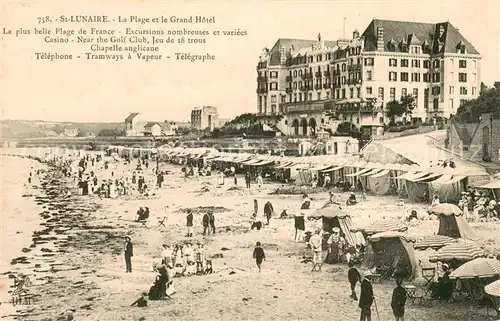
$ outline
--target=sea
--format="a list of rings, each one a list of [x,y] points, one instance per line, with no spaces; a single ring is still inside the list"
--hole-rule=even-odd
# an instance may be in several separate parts
[[[11,265],[11,260],[21,256],[29,256],[21,250],[24,248],[29,248],[32,243],[32,235],[34,231],[40,228],[41,219],[39,215],[41,208],[35,203],[34,194],[38,191],[32,187],[37,185],[38,179],[35,174],[35,170],[44,166],[35,160],[0,154],[0,193],[2,201],[0,215],[0,302],[4,305],[9,300],[9,296],[7,292],[12,282],[8,277],[7,272],[22,272],[29,275],[33,271],[22,271],[23,267],[18,265]],[[32,183],[28,185],[29,172],[33,173]]]

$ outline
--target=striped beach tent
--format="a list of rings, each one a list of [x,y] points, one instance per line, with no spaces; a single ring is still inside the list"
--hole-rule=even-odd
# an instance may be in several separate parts
[[[430,256],[429,261],[432,262],[437,262],[464,261],[469,261],[474,259],[485,255],[485,252],[475,243],[471,241],[459,241],[459,242],[442,247],[435,255]]]
[[[404,232],[408,229],[407,225],[403,222],[396,220],[379,220],[365,227],[356,227],[351,229],[352,232],[361,232],[366,235],[370,235],[383,232],[390,231]]]

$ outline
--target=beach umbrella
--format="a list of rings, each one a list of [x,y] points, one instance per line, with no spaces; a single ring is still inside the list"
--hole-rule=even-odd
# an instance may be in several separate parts
[[[371,224],[367,227],[357,228],[352,228],[351,231],[354,232],[359,232],[357,231],[363,232],[369,235],[382,232],[391,231],[405,232],[408,228],[405,223],[397,220],[381,220],[375,222]]]
[[[447,203],[443,203],[433,207],[427,211],[431,214],[440,215],[448,215],[446,216],[454,215],[458,216],[462,214],[463,213],[461,209],[457,206],[454,204]]]
[[[384,231],[386,232],[382,232],[371,235],[368,239],[373,242],[377,242],[381,240],[381,239],[398,238],[403,239],[408,242],[415,242],[416,240],[413,236],[397,231]]]
[[[479,257],[484,256],[484,251],[473,242],[469,241],[462,241],[456,243],[445,246],[438,250],[436,254],[431,256],[429,259],[430,262],[434,262],[438,261],[442,262],[457,261],[469,261]]]
[[[462,265],[450,274],[450,278],[459,278],[457,279],[474,278],[476,277],[481,278],[494,277],[500,275],[500,261],[495,259],[485,258],[479,257],[468,262]]]
[[[419,240],[414,246],[414,248],[420,250],[424,250],[430,248],[436,250],[443,247],[451,244],[456,242],[456,239],[453,238],[448,236],[442,235],[430,235],[432,236],[427,236]]]
[[[336,203],[327,203],[321,208],[315,211],[316,212],[310,216],[313,217],[329,217],[331,218],[336,217],[340,217],[342,218],[347,216],[347,214],[343,209],[343,208],[340,204]]]
[[[500,280],[498,280],[485,286],[485,292],[490,295],[493,296],[500,297]]]

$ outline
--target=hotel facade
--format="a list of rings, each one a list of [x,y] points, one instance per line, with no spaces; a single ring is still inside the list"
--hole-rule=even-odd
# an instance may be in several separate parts
[[[334,131],[339,123],[349,122],[357,128],[381,128],[390,121],[386,116],[385,107],[388,102],[410,95],[414,97],[416,106],[412,114],[413,121],[431,121],[437,118],[447,119],[455,113],[460,104],[478,96],[481,82],[481,56],[471,43],[467,41],[450,22],[436,24],[381,20],[373,20],[362,34],[354,30],[352,38],[325,42],[320,35],[314,40],[279,39],[271,49],[264,49],[257,64],[257,109],[260,114],[284,114],[285,134],[305,136],[312,135],[320,128],[329,128]]]

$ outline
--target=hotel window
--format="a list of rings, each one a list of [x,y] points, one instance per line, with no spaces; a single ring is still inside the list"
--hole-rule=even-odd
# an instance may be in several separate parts
[[[440,73],[438,72],[436,73],[434,73],[433,76],[433,82],[440,82]]]
[[[439,106],[439,102],[438,98],[435,98],[433,101],[433,108],[434,110],[438,110]]]
[[[278,72],[276,71],[271,71],[270,74],[270,78],[278,78]]]
[[[466,99],[461,99],[460,102],[460,106],[464,105],[467,101]]]
[[[346,83],[346,78],[344,75],[342,78],[342,85],[345,85]]]
[[[346,97],[346,90],[344,89],[342,89],[342,99],[345,99]]]
[[[358,86],[356,89],[356,98],[360,98],[360,89]]]
[[[290,94],[289,97],[289,102],[290,102],[294,101],[292,99],[292,94]]]
[[[374,64],[374,58],[365,58],[364,61],[365,66],[373,66]]]
[[[301,77],[303,75],[303,71],[301,70],[299,70],[299,76]]]
[[[421,52],[421,48],[418,46],[411,46],[411,53],[416,54],[420,54]]]
[[[433,68],[439,68],[440,66],[440,61],[438,60],[434,60],[433,63]]]
[[[408,59],[401,59],[401,67],[408,67],[409,65]]]
[[[293,85],[293,89],[296,90],[297,88],[297,82],[294,82]]]
[[[310,63],[314,62],[313,61],[313,57],[312,56],[308,57],[309,64]]]
[[[294,94],[294,102],[297,102],[297,94]]]
[[[423,81],[426,82],[430,82],[430,74],[428,73],[424,73],[423,76]]]
[[[452,109],[454,108],[454,103],[453,99],[449,99],[449,108]]]
[[[297,70],[294,70],[293,75],[293,77],[297,77]]]
[[[378,90],[378,100],[383,101],[384,101],[384,89],[383,87],[379,87]]]
[[[271,95],[271,103],[276,103],[276,95]]]
[[[432,88],[432,94],[435,95],[439,95],[440,93],[440,86],[435,86],[433,87]]]
[[[395,99],[395,95],[396,89],[394,88],[390,88],[390,101],[394,101]]]
[[[366,87],[366,94],[368,95],[372,95],[372,87]]]
[[[473,78],[473,82],[476,82],[477,81],[477,77],[476,73],[474,73],[472,74]]]
[[[321,62],[322,60],[322,55],[318,55],[317,58],[317,62]]]
[[[312,94],[310,91],[309,96],[309,100],[312,100]]]
[[[273,104],[271,106],[271,113],[274,114],[276,113],[276,106],[277,105]]]
[[[460,87],[460,95],[467,95],[467,87]]]
[[[395,59],[391,58],[390,60],[389,58],[389,66],[392,66],[397,67],[397,59]]]
[[[459,82],[467,82],[467,73],[459,73]]]
[[[371,81],[372,79],[372,71],[370,70],[368,70],[366,74],[366,79],[367,81]]]
[[[338,99],[340,98],[340,91],[341,90],[337,89],[335,91],[335,97],[333,98]]]
[[[302,81],[299,81],[298,83],[298,87],[300,90],[303,86]]]
[[[428,60],[424,60],[423,63],[423,67],[428,69],[430,66],[430,61]]]
[[[278,83],[272,82],[270,84],[270,90],[277,90],[278,88]]]
[[[342,65],[342,70],[343,72],[346,71],[346,65],[344,62]]]
[[[309,100],[307,98],[307,94],[304,94],[304,101],[305,101]]]
[[[452,95],[454,94],[454,87],[453,86],[449,86],[449,94]]]
[[[459,60],[459,68],[467,68],[467,61],[465,60]]]
[[[401,97],[403,97],[407,96],[407,89],[406,88],[402,88],[401,91]]]
[[[418,105],[418,90],[419,89],[415,88],[414,87],[412,96],[414,97],[416,105]]]
[[[420,60],[415,59],[413,60],[412,61],[412,67],[415,68],[420,68]]]
[[[420,73],[412,73],[412,82],[420,82]]]
[[[401,77],[401,81],[407,82],[408,80],[408,73],[406,72],[401,72],[400,77]]]
[[[389,81],[397,81],[397,73],[395,72],[389,72]]]
[[[472,95],[475,95],[473,96],[477,95],[477,88],[476,87],[472,87]]]
[[[354,88],[350,88],[350,94],[349,94],[351,99],[354,98]]]
[[[286,95],[281,95],[281,103],[285,103],[286,101]]]
[[[429,89],[424,89],[424,108],[427,109],[428,109],[429,105]]]

